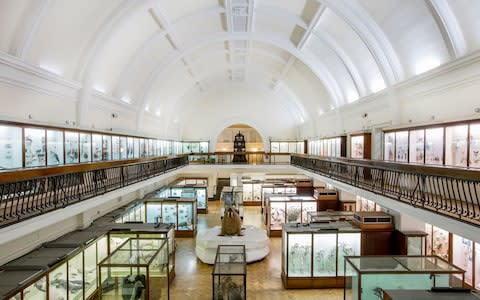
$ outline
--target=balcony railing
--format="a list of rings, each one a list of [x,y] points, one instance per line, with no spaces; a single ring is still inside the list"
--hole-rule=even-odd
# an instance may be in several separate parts
[[[393,199],[411,204],[473,225],[480,226],[480,170],[467,169],[395,163],[378,161],[343,159],[326,158],[302,155],[292,155],[290,164],[310,171]]]
[[[160,175],[188,164],[188,156],[180,156],[172,158],[149,159],[129,161],[120,161],[96,163],[69,166],[0,172],[0,227],[4,226],[82,201],[128,185]]]
[[[213,153],[193,153],[189,154],[189,163],[192,164],[254,164],[252,165],[261,164],[275,164],[273,165],[282,164],[286,165],[290,164],[290,153],[277,153],[255,152],[247,152],[243,153],[246,158],[246,162],[239,163],[237,162],[233,162],[234,154],[233,152],[215,152]]]

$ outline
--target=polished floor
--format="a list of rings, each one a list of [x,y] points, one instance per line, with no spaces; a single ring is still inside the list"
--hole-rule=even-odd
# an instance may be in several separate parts
[[[311,299],[338,300],[343,299],[343,289],[315,289],[287,290],[283,288],[282,282],[280,277],[281,271],[281,238],[270,238],[270,254],[262,261],[247,265],[247,299],[252,300],[270,299],[273,300],[307,300]],[[177,238],[176,263],[176,277],[170,286],[170,299],[177,300],[189,300],[212,299],[212,266],[203,263],[195,256],[195,239],[189,238]],[[209,215],[198,215],[198,232],[214,226],[220,225],[219,211],[220,205],[219,201],[209,201]],[[244,224],[253,225],[264,228],[259,207],[245,207]]]

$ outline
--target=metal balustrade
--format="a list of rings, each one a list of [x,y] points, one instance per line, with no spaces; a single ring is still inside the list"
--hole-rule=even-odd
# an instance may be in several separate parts
[[[44,168],[36,170],[29,170],[13,171],[0,173],[0,227],[14,223],[97,196],[165,173],[188,164],[188,156],[179,156],[181,157],[156,159],[137,163],[125,163],[118,162],[113,166],[108,167],[109,163],[103,164],[87,164],[83,166],[77,166],[50,168]],[[51,173],[51,175],[37,176],[44,173]]]
[[[193,153],[189,154],[189,163],[192,164],[247,164],[252,165],[273,164],[277,165],[281,164],[286,165],[290,164],[290,153],[279,153],[257,152],[247,152],[241,153],[245,155],[246,161],[241,163],[233,162],[233,158],[236,153],[232,152],[216,152],[212,153]]]
[[[442,215],[475,225],[480,227],[480,170],[406,164],[378,161],[343,159],[325,158],[302,155],[292,155],[290,164],[335,180],[379,194],[393,199],[411,204],[415,206],[435,212]]]

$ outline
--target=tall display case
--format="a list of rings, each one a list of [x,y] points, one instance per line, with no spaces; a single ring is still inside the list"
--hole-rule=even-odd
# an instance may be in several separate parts
[[[170,281],[174,279],[175,275],[175,228],[173,224],[113,224],[108,232],[109,252],[110,254],[123,244],[127,240],[130,238],[140,238],[163,239],[167,240],[167,244],[169,260],[169,277]]]
[[[308,221],[307,212],[317,211],[317,203],[315,198],[307,196],[271,196],[267,198],[267,232],[270,237],[281,237],[282,225],[288,223],[307,223]]]
[[[427,233],[422,231],[396,231],[396,243],[397,253],[395,254],[402,255],[426,255],[426,243]]]
[[[296,195],[297,191],[296,186],[294,182],[283,182],[281,183],[266,183],[262,185],[261,196],[261,206],[262,214],[265,210],[266,204],[266,198],[268,194],[285,195]]]
[[[144,199],[147,223],[161,223],[174,224],[175,228],[175,235],[179,237],[194,237],[196,234],[197,223],[196,202],[194,199],[172,198],[157,199],[153,198]]]
[[[246,206],[259,206],[261,205],[262,193],[262,187],[263,183],[260,181],[242,181],[243,197],[243,204]]]
[[[344,281],[344,256],[359,255],[361,248],[361,234],[360,229],[352,226],[349,222],[341,221],[317,224],[311,223],[307,226],[295,224],[285,224],[283,228],[282,237],[282,280],[285,288],[335,288],[343,287]]]
[[[371,159],[371,133],[363,133],[359,134],[352,134],[351,137],[350,150],[351,150],[350,154],[351,158],[358,159]]]
[[[442,259],[436,256],[354,256],[345,258],[345,271],[346,277],[344,291],[344,300],[376,300],[382,297],[381,291],[386,289],[411,290],[427,290],[433,287],[451,287],[455,275],[461,276],[462,280],[453,285],[455,287],[463,287],[463,277],[464,271]]]
[[[169,284],[168,273],[169,267],[167,245],[167,240],[151,239],[145,239],[129,239],[99,264],[100,299],[143,299],[148,300],[152,299],[169,300]]]
[[[197,213],[207,213],[208,211],[207,190],[207,186],[180,186],[176,185],[174,186],[168,186],[163,188],[155,193],[155,197],[160,198],[175,198],[194,199],[197,203]]]
[[[233,299],[247,299],[246,292],[246,271],[247,273],[246,260],[245,245],[220,245],[218,246],[212,273],[212,299],[216,300]]]

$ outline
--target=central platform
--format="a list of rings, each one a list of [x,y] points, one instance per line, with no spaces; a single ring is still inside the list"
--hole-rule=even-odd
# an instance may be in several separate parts
[[[270,251],[269,244],[269,239],[264,229],[248,225],[243,225],[242,230],[243,236],[219,236],[222,227],[217,226],[197,234],[195,251],[198,258],[203,262],[209,264],[213,264],[215,257],[218,244],[219,245],[245,245],[246,253],[246,259],[247,263],[254,262],[262,259],[268,255]]]

